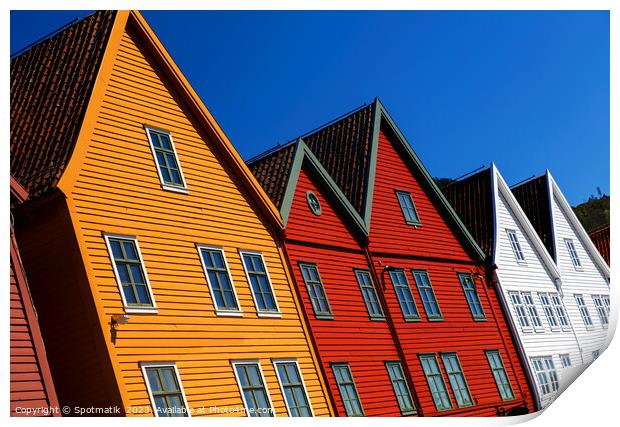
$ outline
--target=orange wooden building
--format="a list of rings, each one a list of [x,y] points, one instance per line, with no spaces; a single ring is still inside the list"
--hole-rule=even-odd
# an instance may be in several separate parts
[[[278,212],[139,12],[98,12],[56,34],[11,61],[11,170],[32,196],[16,213],[16,231],[37,308],[60,405],[101,408],[115,405],[123,415],[329,415],[333,413],[291,281],[276,240],[283,226]],[[117,414],[114,409],[87,415]]]

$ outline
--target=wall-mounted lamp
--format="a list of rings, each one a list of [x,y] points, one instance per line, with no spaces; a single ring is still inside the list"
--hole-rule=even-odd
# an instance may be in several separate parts
[[[111,318],[111,325],[114,330],[119,325],[123,325],[128,323],[130,319],[130,316],[125,314],[126,315],[113,315]]]
[[[385,271],[389,272],[394,271],[397,269],[396,267],[388,265],[386,265],[383,267],[384,271]]]

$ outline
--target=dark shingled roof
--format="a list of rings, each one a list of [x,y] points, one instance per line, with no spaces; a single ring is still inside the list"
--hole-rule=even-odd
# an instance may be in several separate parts
[[[511,190],[515,197],[550,254],[555,260],[555,255],[553,237],[550,206],[550,198],[547,175],[543,175],[513,187]]]
[[[100,11],[67,28],[31,48],[11,61],[10,126],[11,174],[20,181],[33,198],[55,188],[71,156],[93,88],[115,17],[115,11]]]
[[[376,105],[374,102],[369,105],[362,107],[343,117],[303,136],[304,141],[357,211],[363,216],[365,211],[367,173],[371,169],[369,164]],[[290,147],[296,144],[282,146],[248,161],[248,166],[276,205],[280,207],[284,194],[294,150]]]
[[[487,256],[492,256],[493,248],[494,227],[493,220],[493,208],[491,170],[489,168],[456,182],[454,182],[442,189],[444,194],[460,218],[481,248]]]
[[[608,265],[610,265],[610,225],[606,225],[589,233],[590,238]]]

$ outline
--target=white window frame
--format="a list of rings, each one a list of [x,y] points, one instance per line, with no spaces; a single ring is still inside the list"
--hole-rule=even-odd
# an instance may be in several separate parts
[[[538,295],[542,308],[548,323],[550,327],[551,331],[557,331],[561,330],[560,320],[559,319],[552,302],[551,294],[544,292],[539,292]],[[555,321],[555,325],[552,324],[552,321]],[[546,303],[543,301],[546,300]]]
[[[575,301],[583,322],[584,322],[585,328],[589,330],[594,328],[594,323],[591,315],[587,306],[586,300],[584,294],[574,294]],[[583,303],[583,306],[579,302],[579,297]],[[588,320],[586,322],[586,314]]]
[[[183,402],[187,411],[187,417],[191,417],[191,410],[189,406],[183,386],[178,368],[175,362],[140,362],[139,364],[147,390],[150,402],[152,407],[153,413],[155,417],[159,417],[157,409],[152,392],[148,377],[146,372],[147,368],[168,368],[172,367],[175,371],[176,379],[179,385],[179,390],[180,390]]]
[[[566,331],[571,331],[571,326],[566,309],[563,303],[563,298],[557,293],[549,293],[550,299],[551,299],[551,303],[555,311],[561,330]],[[564,319],[566,324],[562,324],[562,318]],[[562,310],[563,316],[560,315],[560,309]]]
[[[314,412],[310,398],[298,361],[295,359],[272,359],[272,361],[280,387],[285,405],[287,409],[287,412],[291,417],[289,405],[285,395],[285,391],[279,371],[277,365],[283,363],[294,363],[296,366],[307,401],[310,409],[311,415],[313,417],[315,416]]]
[[[518,264],[527,264],[524,252],[523,253],[523,248],[520,243],[518,237],[517,231],[514,229],[505,229],[508,237],[509,243],[513,251],[513,253]],[[514,236],[514,242],[511,237]]]
[[[260,360],[256,359],[241,359],[239,360],[231,360],[232,369],[239,389],[246,413],[246,417],[250,417],[250,412],[246,401],[245,396],[237,371],[237,365],[258,365],[258,369],[264,386],[268,401],[272,410],[273,416],[276,417],[276,409],[272,402],[271,395],[269,391],[267,383],[265,379]]]
[[[144,124],[144,128],[146,133],[153,158],[160,181],[161,187],[164,190],[185,194],[189,194],[189,190],[183,172],[180,160],[170,131],[160,128]],[[158,133],[166,134],[168,136],[177,164],[183,186],[175,186],[165,183],[163,179],[157,158],[155,149],[150,133],[152,131]]]
[[[230,267],[228,263],[224,248],[219,246],[196,244],[198,254],[209,289],[216,315],[220,316],[237,317],[242,317],[243,313],[234,282],[232,278]],[[227,310],[218,308],[217,305],[213,289],[202,254],[202,249],[206,250],[217,251],[221,252],[233,292],[234,297],[238,307],[238,310]]]
[[[603,295],[591,295],[592,299],[600,321],[603,328],[608,328],[609,324],[609,315],[606,308]]]
[[[103,235],[109,257],[113,270],[117,286],[119,290],[125,313],[130,314],[158,314],[158,309],[148,275],[147,269],[141,251],[138,240],[136,236],[118,234],[108,233],[103,233]],[[118,271],[110,243],[110,238],[115,238],[133,241],[142,267],[148,292],[152,303],[152,307],[135,307],[127,304],[127,303]]]
[[[544,332],[544,326],[535,303],[534,292],[528,291],[521,291],[520,293],[523,304],[528,314],[532,327],[535,332]],[[531,308],[535,312],[536,318],[540,324],[539,326],[535,325],[534,319]],[[526,303],[526,296],[531,299],[531,304]]]
[[[559,378],[555,364],[552,356],[539,356],[537,357],[532,357],[531,360],[532,365],[532,369],[536,376],[536,380],[538,384],[538,388],[542,396],[552,395],[559,390]],[[541,374],[547,379],[547,383],[549,387],[550,391],[546,394],[543,389],[543,385],[540,381],[539,374]],[[537,370],[535,366],[536,361],[540,363],[542,370]],[[552,369],[547,366],[547,361],[551,361]],[[552,378],[552,372],[555,378],[555,382]]]
[[[519,325],[524,333],[532,332],[534,330],[530,316],[526,306],[523,301],[520,291],[508,291],[509,299],[514,309]],[[521,319],[522,317],[526,319],[529,325],[523,325]],[[514,294],[519,300],[518,304],[512,299]],[[523,311],[523,316],[520,316],[518,307],[521,307]]]
[[[281,318],[282,314],[277,299],[276,294],[270,274],[262,252],[253,250],[238,249],[240,258],[250,290],[255,306],[258,317],[271,318]],[[250,278],[243,257],[244,254],[254,255],[258,255],[262,260],[265,271],[273,297],[276,308],[276,311],[260,311]]]
[[[573,367],[572,366],[572,361],[569,353],[565,353],[563,354],[559,354],[559,357],[563,368]]]
[[[568,253],[574,268],[577,270],[582,270],[583,268],[583,264],[582,264],[580,259],[574,242],[573,239],[567,238],[565,238],[564,241],[567,248]]]

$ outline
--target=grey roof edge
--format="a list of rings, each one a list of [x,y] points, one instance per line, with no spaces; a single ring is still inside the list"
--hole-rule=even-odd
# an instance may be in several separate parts
[[[413,163],[422,173],[433,194],[445,208],[448,214],[464,237],[467,243],[481,262],[486,261],[487,257],[466,227],[434,181],[432,177],[402,133],[381,102],[378,97],[375,99],[376,107],[375,113],[379,118],[378,120],[383,119],[390,127],[396,136],[396,140],[404,150],[407,155],[409,161]],[[372,144],[378,146],[378,131],[373,136]],[[376,156],[370,167],[376,170]],[[370,199],[366,203],[371,204]],[[370,194],[370,189],[366,192]],[[372,183],[374,187],[374,179]]]

